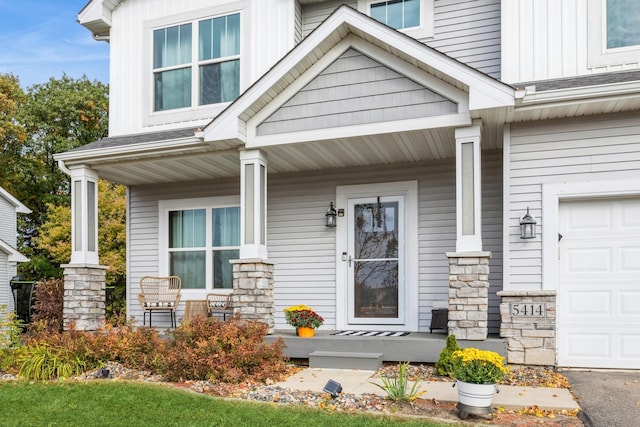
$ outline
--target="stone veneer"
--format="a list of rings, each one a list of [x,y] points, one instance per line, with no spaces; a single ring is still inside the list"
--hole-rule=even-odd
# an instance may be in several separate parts
[[[500,312],[501,316],[500,336],[507,339],[507,362],[513,364],[540,365],[555,365],[556,335],[555,331],[556,317],[556,291],[501,291],[497,293],[501,298]],[[545,308],[539,313],[516,316],[511,304],[523,306]]]
[[[490,252],[458,252],[446,254],[449,259],[449,291],[448,330],[449,334],[454,334],[458,340],[485,340],[488,335],[488,318],[489,266]]]
[[[98,265],[74,264],[61,265],[64,269],[63,329],[68,330],[73,321],[77,330],[83,330],[92,331],[97,330],[105,324],[105,308],[106,294],[105,279],[107,267]]]
[[[232,260],[233,270],[233,292],[234,314],[239,314],[241,319],[246,320],[253,320],[260,321],[267,324],[269,334],[273,333],[274,329],[274,282],[273,278],[274,264],[264,259],[243,259],[239,260]]]

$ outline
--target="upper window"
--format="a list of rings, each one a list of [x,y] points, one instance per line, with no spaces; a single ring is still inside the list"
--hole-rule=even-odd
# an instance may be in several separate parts
[[[370,4],[370,16],[375,19],[395,29],[402,29],[420,26],[420,0],[393,0],[391,1],[384,1]]]
[[[161,227],[165,230],[166,235],[161,239],[168,265],[168,274],[179,276],[182,281],[184,289],[231,289],[233,285],[232,265],[228,261],[239,258],[240,234],[240,210],[238,206],[222,206],[189,208],[188,203],[179,203],[174,206],[162,207],[167,223]]]
[[[606,7],[607,49],[613,49],[640,45],[640,2],[637,0],[607,0]]]
[[[640,60],[640,2],[636,0],[587,0],[587,21],[596,25],[587,25],[588,61],[588,66],[592,68],[620,66],[626,64],[637,64]]]
[[[240,13],[227,15],[154,30],[153,39],[154,111],[162,111],[228,102],[232,101],[239,96],[240,64]]]
[[[417,39],[424,39],[433,36],[434,6],[434,0],[390,0],[386,1],[374,0],[358,0],[358,10],[383,23],[391,27],[401,31]]]

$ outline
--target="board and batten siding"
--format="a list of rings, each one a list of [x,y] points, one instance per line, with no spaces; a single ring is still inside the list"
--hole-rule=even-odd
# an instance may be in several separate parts
[[[335,329],[336,267],[336,230],[325,227],[325,214],[330,202],[335,201],[337,185],[418,180],[418,229],[419,261],[418,269],[419,327],[421,331],[428,331],[433,301],[447,301],[449,269],[445,253],[455,251],[456,230],[455,217],[455,163],[453,159],[439,161],[319,171],[314,173],[278,174],[268,176],[268,207],[267,242],[270,261],[275,262],[275,329],[287,329],[282,309],[293,304],[309,304],[326,319],[323,329]],[[129,315],[141,319],[142,313],[136,299],[139,291],[139,281],[142,276],[158,274],[158,201],[163,200],[220,196],[238,194],[239,189],[237,179],[224,182],[201,182],[154,186],[134,187],[130,189],[129,262]],[[497,332],[499,327],[498,312],[499,302],[494,293],[502,289],[501,210],[502,203],[501,154],[497,152],[483,153],[483,238],[485,249],[492,251],[491,267],[490,332]],[[178,309],[178,319],[184,314],[184,303]]]
[[[636,114],[618,114],[576,119],[548,121],[529,124],[512,124],[510,132],[508,177],[510,184],[508,208],[508,223],[505,227],[509,234],[509,272],[505,288],[512,290],[538,290],[543,288],[542,277],[542,245],[541,236],[544,219],[542,215],[543,184],[578,182],[589,182],[609,180],[624,180],[631,176],[637,177],[640,172],[640,122]],[[524,241],[519,238],[519,221],[528,207],[538,223],[538,238],[531,241]]]
[[[434,11],[434,36],[420,41],[460,61],[496,78],[500,78],[501,66],[501,0],[436,0]],[[335,1],[307,5],[303,6],[303,33],[305,37],[337,8],[345,3],[357,10],[357,1]]]
[[[259,125],[257,131],[258,135],[268,135],[317,129],[366,124],[450,114],[457,113],[458,107],[456,103],[406,77],[351,47],[269,117]]]

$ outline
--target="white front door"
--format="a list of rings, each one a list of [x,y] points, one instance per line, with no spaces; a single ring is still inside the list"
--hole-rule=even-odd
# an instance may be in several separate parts
[[[640,368],[640,198],[618,198],[620,199],[565,201],[560,203],[558,230],[562,236],[559,242],[559,270],[557,300],[557,313],[558,365],[563,366],[597,368]]]
[[[344,207],[344,218],[338,221],[337,237],[338,267],[337,294],[338,300],[337,327],[347,329],[417,331],[417,183],[413,182],[383,184],[338,187],[338,199],[339,207]]]

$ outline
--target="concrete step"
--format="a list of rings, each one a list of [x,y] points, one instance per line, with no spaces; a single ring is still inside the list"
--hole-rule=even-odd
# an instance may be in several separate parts
[[[383,353],[342,352],[332,351],[315,351],[309,354],[309,368],[316,368],[341,369],[355,369],[375,371],[381,367],[383,359]]]

